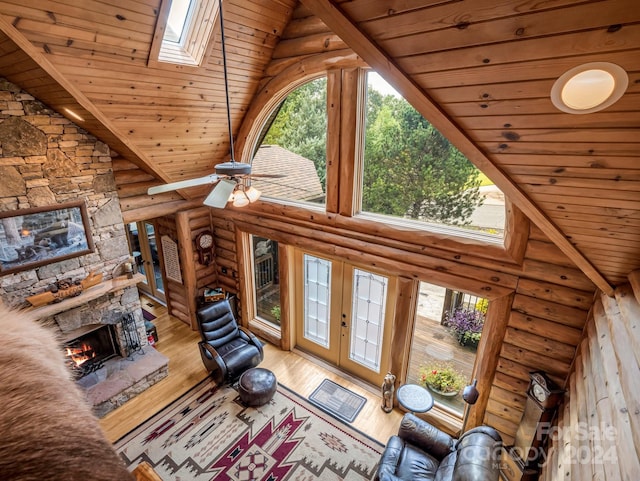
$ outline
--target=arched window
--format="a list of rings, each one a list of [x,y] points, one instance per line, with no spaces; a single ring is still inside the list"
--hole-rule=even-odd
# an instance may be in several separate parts
[[[299,203],[325,204],[327,162],[326,157],[327,113],[327,80],[323,77],[306,83],[292,91],[278,106],[268,119],[264,127],[252,161],[252,185],[262,192],[263,197],[278,199]]]

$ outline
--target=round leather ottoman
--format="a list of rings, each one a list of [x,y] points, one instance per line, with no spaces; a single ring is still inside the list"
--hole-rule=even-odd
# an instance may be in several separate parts
[[[260,406],[265,404],[271,400],[277,389],[277,381],[274,373],[269,370],[264,368],[257,367],[246,370],[240,377],[238,384],[238,390],[241,401],[248,406]]]

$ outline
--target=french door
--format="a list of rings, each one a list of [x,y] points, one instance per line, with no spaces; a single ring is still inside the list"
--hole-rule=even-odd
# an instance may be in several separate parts
[[[389,364],[389,345],[398,279],[369,269],[343,262],[317,256],[308,252],[296,251],[296,345],[301,348],[373,384],[381,384]]]
[[[151,222],[141,221],[142,222],[129,223],[127,227],[127,236],[129,241],[131,252],[139,272],[145,275],[145,280],[138,284],[140,290],[165,303],[165,295],[161,268],[154,226]]]

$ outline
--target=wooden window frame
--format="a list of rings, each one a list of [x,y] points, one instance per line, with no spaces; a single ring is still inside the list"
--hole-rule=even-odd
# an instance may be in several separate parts
[[[283,251],[279,243],[279,260],[280,286],[281,324],[280,328],[258,316],[256,307],[254,267],[251,235],[255,235],[270,238],[270,236],[239,229],[236,233],[237,245],[237,251],[239,255],[240,287],[240,292],[244,294],[240,298],[241,308],[245,322],[254,333],[285,350],[290,349],[286,339],[288,328],[284,325],[288,318],[284,314],[290,310],[283,308],[288,298],[283,292],[283,274],[286,279],[288,257],[284,248],[284,262],[282,261]],[[286,267],[284,275],[281,268]],[[288,286],[286,281],[284,285]]]

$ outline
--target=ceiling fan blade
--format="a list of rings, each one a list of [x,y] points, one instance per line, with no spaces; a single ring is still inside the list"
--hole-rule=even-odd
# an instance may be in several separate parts
[[[231,194],[236,186],[236,182],[226,179],[221,179],[206,198],[203,203],[211,207],[220,208],[224,208],[228,201]]]
[[[213,184],[219,180],[219,176],[216,174],[212,174],[202,177],[169,183],[151,187],[148,190],[148,195],[150,195],[172,191],[190,187],[208,184]]]

